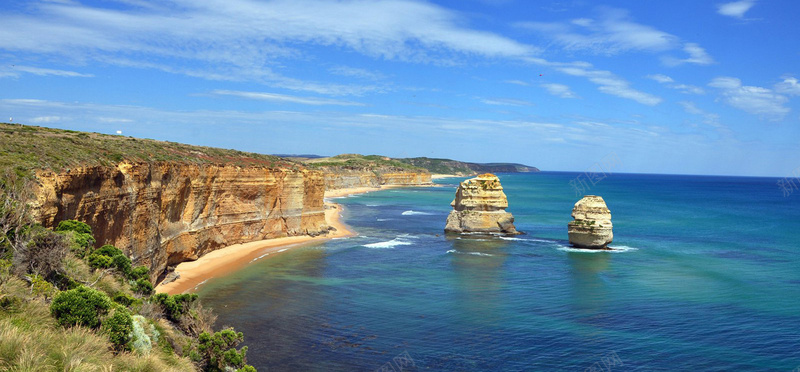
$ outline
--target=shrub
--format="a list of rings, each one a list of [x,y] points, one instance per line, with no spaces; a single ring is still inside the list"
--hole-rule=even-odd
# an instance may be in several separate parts
[[[35,274],[30,276],[31,288],[31,293],[37,296],[42,296],[46,298],[51,298],[56,291],[54,286],[50,283],[45,280],[42,276]]]
[[[59,324],[65,327],[76,325],[81,325],[96,329],[100,324],[100,316],[106,313],[111,306],[111,300],[103,293],[93,289],[83,286],[74,289],[62,292],[56,295],[50,307],[51,314],[55,317]]]
[[[242,332],[235,332],[232,328],[228,328],[221,331],[213,333],[205,332],[201,333],[198,339],[199,342],[197,352],[192,353],[191,357],[202,365],[206,371],[225,371],[231,369],[237,369],[241,368],[246,371],[251,371],[254,369],[246,369],[246,356],[247,348],[246,346],[237,351],[235,347],[244,340]]]
[[[132,268],[131,260],[127,257],[121,254],[113,256],[113,266],[121,273],[125,276],[129,277],[131,273],[131,266]]]
[[[174,322],[178,322],[181,315],[183,315],[188,309],[189,304],[197,300],[198,296],[195,294],[179,294],[172,296],[162,293],[160,293],[153,296],[151,301],[160,305],[164,308],[164,312],[168,319]]]
[[[55,229],[56,232],[69,231],[74,231],[78,233],[88,234],[90,235],[92,234],[91,227],[87,224],[79,221],[73,220],[65,220],[60,222]]]
[[[147,266],[137,266],[131,270],[130,277],[130,279],[136,280],[143,279],[149,279],[149,270]]]
[[[119,255],[123,255],[123,251],[118,248],[112,245],[106,244],[99,248],[94,251],[93,254],[104,255],[104,256],[113,257]]]
[[[152,349],[153,344],[159,339],[160,334],[154,325],[148,322],[146,318],[140,315],[135,315],[132,317],[133,321],[133,328],[131,344],[132,349],[140,354],[146,355],[149,354]]]
[[[98,268],[98,269],[111,268],[113,265],[113,258],[108,256],[93,253],[88,256],[87,261],[91,267]]]
[[[131,315],[128,311],[129,310],[119,307],[114,310],[112,315],[103,322],[101,329],[109,338],[113,345],[116,351],[130,350],[131,335],[133,330],[133,323]]]
[[[34,226],[26,233],[29,239],[27,243],[20,246],[14,256],[14,266],[18,274],[32,273],[41,275],[46,279],[51,279],[55,278],[57,274],[63,271],[63,261],[69,249],[69,245],[63,235],[55,233],[50,230],[40,226]]]
[[[144,295],[149,295],[153,293],[153,286],[149,280],[145,278],[141,278],[137,280],[131,289],[135,292],[140,293]]]
[[[141,300],[138,299],[127,294],[122,292],[119,292],[113,296],[112,300],[118,304],[127,307],[137,304],[141,303]]]

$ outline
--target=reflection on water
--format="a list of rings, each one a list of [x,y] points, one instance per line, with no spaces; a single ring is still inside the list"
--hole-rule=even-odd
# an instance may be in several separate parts
[[[609,269],[609,264],[612,254],[608,253],[597,253],[567,252],[567,259],[570,265],[571,289],[572,294],[571,301],[574,316],[577,322],[593,326],[582,335],[589,346],[604,347],[598,343],[604,328],[611,320],[608,310],[609,293],[604,275]]]
[[[458,238],[447,238],[452,245],[451,263],[456,281],[454,285],[458,307],[465,321],[479,323],[483,325],[492,325],[499,324],[502,320],[500,304],[502,304],[501,292],[505,284],[504,275],[502,268],[508,255],[504,248],[508,247],[508,242],[497,237],[489,236],[465,236]]]

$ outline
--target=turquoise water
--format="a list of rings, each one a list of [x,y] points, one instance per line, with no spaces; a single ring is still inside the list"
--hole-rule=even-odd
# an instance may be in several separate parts
[[[245,332],[249,362],[264,371],[358,371],[391,370],[468,371],[476,370],[541,371],[729,371],[733,370],[790,371],[800,365],[800,194],[784,197],[773,178],[712,177],[614,174],[592,186],[588,193],[602,195],[612,213],[616,252],[587,252],[568,248],[566,226],[578,197],[568,183],[577,173],[544,172],[536,174],[499,174],[518,228],[528,234],[513,238],[487,237],[447,238],[441,233],[459,179],[438,180],[444,187],[388,190],[336,200],[346,206],[345,219],[361,236],[297,248],[255,263],[227,277],[210,280],[198,289],[202,299],[219,313],[218,325],[230,325]]]

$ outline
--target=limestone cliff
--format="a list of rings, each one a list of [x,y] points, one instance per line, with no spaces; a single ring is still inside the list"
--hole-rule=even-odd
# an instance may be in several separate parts
[[[447,218],[445,231],[449,233],[463,233],[467,232],[490,233],[519,234],[513,223],[514,219],[511,213],[504,211],[508,206],[508,201],[498,177],[489,173],[461,182],[456,192],[455,198],[451,204],[454,209]]]
[[[384,185],[401,185],[408,186],[432,184],[430,173],[423,171],[412,171],[400,169],[386,168],[354,168],[330,166],[318,168],[324,172],[325,184],[326,190],[334,190],[348,188],[356,188],[363,187],[378,188]]]
[[[574,205],[572,213],[574,220],[568,223],[568,230],[569,242],[574,246],[580,248],[604,249],[613,241],[613,236],[611,218],[611,214],[602,197],[593,195],[586,195]]]
[[[38,186],[37,220],[45,226],[51,227],[66,219],[74,219],[89,223],[99,244],[114,244],[130,256],[136,265],[148,265],[153,280],[163,273],[167,266],[194,259],[210,251],[233,244],[278,237],[307,234],[314,235],[328,232],[323,209],[324,180],[322,172],[299,169],[167,162],[134,164],[123,162],[116,166],[77,167],[62,172],[44,171],[37,172]]]

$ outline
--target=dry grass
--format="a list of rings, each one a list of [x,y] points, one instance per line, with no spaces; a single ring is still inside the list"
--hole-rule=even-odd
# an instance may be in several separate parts
[[[9,371],[194,371],[195,367],[190,361],[159,349],[147,356],[141,356],[131,353],[114,354],[111,350],[110,342],[102,335],[83,327],[77,327],[66,329],[57,326],[47,310],[47,304],[36,300],[25,303],[20,311],[9,313],[0,313],[0,370]]]

